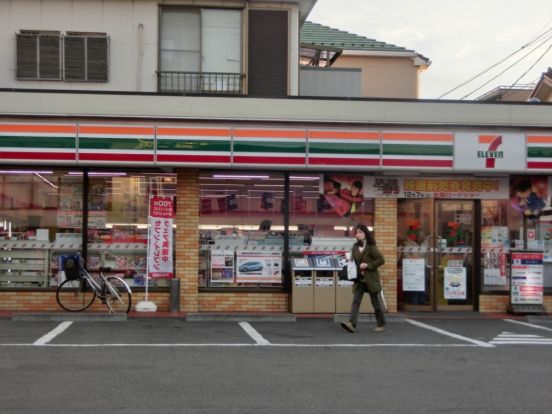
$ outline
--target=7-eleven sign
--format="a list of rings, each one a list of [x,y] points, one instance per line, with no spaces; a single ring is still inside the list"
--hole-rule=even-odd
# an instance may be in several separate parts
[[[489,144],[486,151],[477,150],[477,158],[486,158],[485,167],[489,169],[495,168],[495,159],[500,158],[504,158],[504,152],[498,150],[502,143],[502,135],[480,135],[478,140],[480,144]]]
[[[454,170],[465,172],[520,172],[525,171],[525,136],[523,133],[503,132],[492,132],[459,132],[455,133],[454,150]]]

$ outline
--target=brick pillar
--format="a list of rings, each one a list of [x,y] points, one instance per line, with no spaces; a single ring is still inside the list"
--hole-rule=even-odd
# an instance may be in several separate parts
[[[389,312],[397,312],[397,199],[382,199],[375,199],[375,210],[374,235],[379,249],[385,257],[386,264],[380,268],[380,275],[382,279],[385,297]]]
[[[178,170],[177,178],[176,249],[176,277],[180,279],[180,309],[184,312],[198,312],[198,278],[199,256],[199,170]]]

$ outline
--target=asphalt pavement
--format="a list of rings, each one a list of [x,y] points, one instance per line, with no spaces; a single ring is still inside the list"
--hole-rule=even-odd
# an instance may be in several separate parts
[[[298,319],[294,322],[262,321],[186,321],[180,318],[132,318],[125,321],[54,321],[16,322],[6,318],[0,320],[0,413],[337,413],[522,413],[547,412],[552,405],[549,383],[552,376],[552,326],[547,319],[532,321],[525,318],[450,318],[406,315],[403,319],[387,325],[385,333],[375,333],[373,321],[360,323],[354,335],[345,331],[332,319]]]

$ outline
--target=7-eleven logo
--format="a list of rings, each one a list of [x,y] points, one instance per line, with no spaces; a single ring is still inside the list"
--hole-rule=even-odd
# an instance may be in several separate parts
[[[477,151],[477,158],[486,158],[486,168],[495,168],[495,159],[500,158],[504,158],[504,154],[503,151],[497,151],[498,147],[502,144],[502,135],[480,135],[478,138],[478,142],[481,144],[489,144],[487,151]]]

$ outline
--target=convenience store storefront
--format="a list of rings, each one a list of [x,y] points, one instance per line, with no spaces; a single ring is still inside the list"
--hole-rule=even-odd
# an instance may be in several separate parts
[[[0,123],[0,149],[3,161],[0,176],[0,310],[59,310],[55,301],[59,255],[72,251],[82,251],[90,270],[106,264],[132,285],[136,302],[142,298],[146,265],[148,200],[151,195],[174,197],[176,205],[175,247],[175,276],[180,279],[180,310],[187,312],[290,312],[293,304],[290,258],[310,256],[336,257],[351,249],[351,228],[360,221],[372,227],[386,261],[381,273],[389,310],[478,310],[484,312],[504,312],[510,300],[510,250],[533,250],[543,252],[544,306],[552,310],[552,244],[552,214],[548,215],[551,193],[548,174],[552,169],[552,131],[477,130],[473,132],[412,128],[378,129],[322,125],[171,123],[25,122],[10,120]],[[169,310],[168,279],[151,279],[150,299],[162,310]]]

